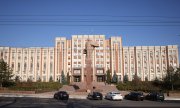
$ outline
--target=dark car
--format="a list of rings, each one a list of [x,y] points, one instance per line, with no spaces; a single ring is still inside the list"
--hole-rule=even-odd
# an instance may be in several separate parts
[[[146,95],[146,99],[149,100],[158,101],[156,100],[164,101],[164,94],[161,92],[150,92],[150,93]]]
[[[123,98],[130,100],[143,101],[144,100],[144,96],[142,92],[130,92],[129,94],[125,95],[125,97]]]
[[[93,93],[89,93],[87,97],[89,99],[93,99],[102,100],[103,98],[103,97],[102,93],[98,92],[91,92]]]
[[[69,94],[65,91],[59,91],[55,93],[54,96],[55,99],[64,100],[68,100],[69,98]]]

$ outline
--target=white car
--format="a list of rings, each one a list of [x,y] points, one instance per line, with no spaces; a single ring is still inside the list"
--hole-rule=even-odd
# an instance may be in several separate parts
[[[118,92],[111,92],[107,93],[105,97],[106,99],[117,100],[123,100],[123,96]]]

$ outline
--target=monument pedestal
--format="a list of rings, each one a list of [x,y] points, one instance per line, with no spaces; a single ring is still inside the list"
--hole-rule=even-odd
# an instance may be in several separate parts
[[[86,85],[87,83],[86,89],[88,90],[92,90],[93,88],[92,82],[93,80],[93,69],[91,65],[92,65],[92,63],[90,59],[87,59],[86,62],[85,74],[86,76]]]
[[[85,45],[84,54],[86,54],[86,59],[85,60],[86,64],[85,71],[86,78],[86,82],[87,86],[86,84],[86,90],[93,90],[93,85],[92,84],[93,78],[93,74],[92,59],[91,61],[92,57],[92,54],[95,47],[99,47],[99,45],[95,42],[94,42],[88,38],[88,39]]]

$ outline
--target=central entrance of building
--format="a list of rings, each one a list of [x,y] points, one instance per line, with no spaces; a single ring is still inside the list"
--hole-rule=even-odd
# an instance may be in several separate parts
[[[73,80],[75,81],[73,82],[81,82],[81,76],[74,76]]]
[[[104,75],[100,75],[98,76],[97,77],[97,82],[104,82],[105,80],[105,76]]]

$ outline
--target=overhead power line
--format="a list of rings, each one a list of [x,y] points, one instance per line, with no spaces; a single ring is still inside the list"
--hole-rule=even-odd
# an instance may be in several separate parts
[[[118,22],[133,23],[180,23],[180,21],[160,21],[146,20],[142,21],[144,20],[35,20],[31,19],[33,20],[0,20],[0,22],[108,22],[106,23],[113,22]]]
[[[170,24],[166,25],[168,24],[164,25],[166,24],[162,25],[163,24],[159,25],[161,24],[157,25],[158,24],[154,25],[152,25],[148,24],[150,25],[146,24],[140,24],[142,25],[138,24],[133,24],[135,25],[130,24],[126,24],[122,25],[124,24],[114,25],[116,24],[112,25],[103,24],[105,25],[101,24],[103,25],[98,24],[100,25],[97,24],[95,25],[83,24],[85,25],[81,24],[73,24],[75,25],[71,24],[1,24],[0,25],[6,26],[7,25],[7,26],[11,25],[14,26],[19,25],[17,26],[22,26],[27,25],[32,26],[36,25],[34,26],[180,26],[180,24],[176,25],[174,24],[168,25]]]
[[[66,17],[68,16],[81,17],[79,16],[84,17],[132,17],[130,18],[134,17],[138,17],[141,18],[139,17],[150,18],[180,18],[180,17],[174,16],[156,16],[142,15],[137,16],[139,15],[107,15],[103,14],[99,15],[93,14],[86,14],[88,15],[82,14],[75,14],[77,15],[73,14],[75,15],[71,14],[66,14],[62,15],[58,14],[1,14],[0,16],[5,16],[3,17],[7,16],[5,17],[12,16],[10,17],[15,16],[13,17],[22,16],[34,16],[32,17],[41,16],[49,16],[47,17],[52,16],[52,17],[56,16],[60,16],[63,17],[61,16]]]
[[[180,26],[180,22],[180,17],[166,16],[122,16],[104,15],[0,15],[0,24],[1,26],[6,25],[33,25],[58,26]],[[106,17],[114,17],[112,18],[104,18]],[[82,16],[82,18],[76,18],[79,17]],[[92,19],[91,17],[95,18],[97,19]],[[169,18],[167,19],[161,19],[163,18]],[[52,16],[53,18],[57,18],[56,19],[52,19]],[[179,19],[173,19],[175,18],[179,18]],[[74,17],[69,17],[69,16],[73,16]],[[51,19],[47,19],[50,17]],[[24,16],[26,17],[21,17]],[[67,17],[69,18],[64,18]],[[59,17],[60,16],[62,17]],[[97,18],[98,17],[100,18]],[[117,18],[114,18],[115,17]],[[135,17],[137,18],[134,18]]]

